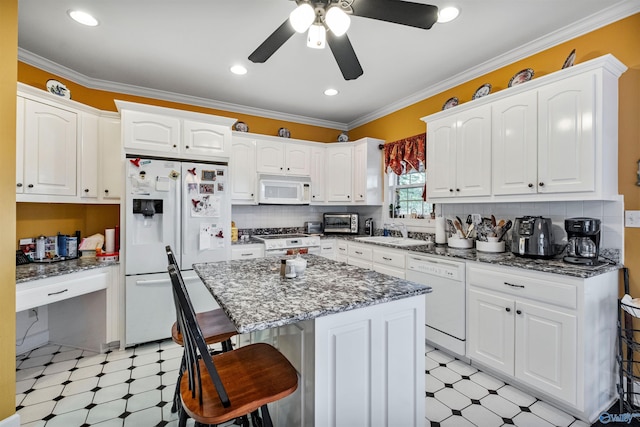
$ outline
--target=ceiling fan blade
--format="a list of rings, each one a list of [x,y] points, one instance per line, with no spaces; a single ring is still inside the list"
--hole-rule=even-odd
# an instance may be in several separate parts
[[[424,29],[430,29],[437,20],[438,16],[438,6],[395,0],[355,0],[352,5],[353,15]]]
[[[255,63],[263,63],[271,57],[295,32],[295,31],[288,19],[274,31],[248,58],[250,60]]]
[[[340,69],[345,80],[352,80],[356,79],[363,74],[363,70],[352,46],[346,34],[339,37],[334,35],[331,31],[327,31],[327,42]]]

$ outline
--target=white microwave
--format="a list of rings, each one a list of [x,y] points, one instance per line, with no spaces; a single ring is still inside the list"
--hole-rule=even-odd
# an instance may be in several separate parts
[[[258,204],[293,204],[302,205],[310,203],[311,193],[311,182],[310,177],[298,176],[258,175],[258,182],[259,187],[258,200]]]

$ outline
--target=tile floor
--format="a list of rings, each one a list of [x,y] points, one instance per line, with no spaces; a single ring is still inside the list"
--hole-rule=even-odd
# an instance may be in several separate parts
[[[115,427],[177,426],[177,416],[169,411],[183,349],[169,340],[147,344],[125,350],[101,354],[55,345],[47,345],[17,357],[16,409],[21,418],[22,427],[77,427],[92,426]],[[547,426],[580,427],[588,425],[517,389],[439,350],[426,346],[425,364],[426,374],[426,427],[447,426],[459,427],[470,426],[486,427],[501,426],[543,427]],[[189,420],[188,426],[193,426],[193,421]]]

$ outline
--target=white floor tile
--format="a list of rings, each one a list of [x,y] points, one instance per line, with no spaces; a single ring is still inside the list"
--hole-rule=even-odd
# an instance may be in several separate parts
[[[87,378],[71,382],[65,386],[63,394],[64,396],[68,396],[80,393],[87,392],[91,390],[97,386],[99,378],[95,377]]]
[[[35,384],[37,380],[32,378],[16,382],[16,393],[20,394],[23,393],[28,390],[32,389]]]
[[[160,347],[159,343],[156,342],[152,343],[143,344],[139,346],[134,348],[134,354],[139,355],[157,352],[160,348]]]
[[[133,359],[133,365],[137,367],[152,364],[156,364],[160,359],[160,353],[151,352],[149,353],[145,353],[140,355],[136,355]]]
[[[98,405],[89,410],[89,413],[87,417],[87,424],[94,424],[116,418],[120,415],[126,411],[127,401],[123,399],[118,399]]]
[[[162,394],[160,390],[152,390],[133,395],[132,397],[128,399],[126,409],[129,412],[135,412],[144,409],[156,406],[161,400]]]
[[[82,368],[94,365],[99,365],[106,360],[107,356],[107,354],[97,354],[89,356],[84,356],[84,353],[83,355],[84,357],[77,362],[76,367],[78,368]]]
[[[124,422],[124,420],[119,418],[114,418],[116,419],[111,419],[100,423],[94,424],[92,424],[92,427],[122,427]]]
[[[38,378],[33,388],[38,389],[61,384],[69,379],[72,372],[66,371],[55,374],[45,375],[40,378]]]
[[[480,400],[482,405],[498,415],[504,418],[512,418],[516,415],[521,411],[519,407],[512,402],[498,395],[491,394]]]
[[[72,372],[68,380],[74,381],[87,378],[94,377],[102,372],[102,365],[93,365],[79,368]]]
[[[102,373],[108,373],[125,370],[132,366],[133,360],[129,358],[123,358],[125,359],[120,359],[112,361],[108,361],[108,363],[104,365]]]
[[[435,347],[434,347],[429,344],[425,344],[425,353],[427,353],[435,350]]]
[[[160,364],[156,363],[151,364],[139,366],[131,370],[131,378],[136,379],[140,379],[145,377],[152,376],[156,375],[160,370]]]
[[[433,359],[429,357],[425,357],[425,370],[430,371],[440,366],[440,364]]]
[[[41,420],[37,420],[39,421],[36,421],[28,423],[21,423],[21,427],[45,427],[46,421]],[[23,421],[22,418],[21,421]],[[176,426],[177,427],[177,423]]]
[[[174,385],[173,385],[165,387],[161,392],[162,394],[162,400],[166,402],[173,402],[173,398],[175,391]]]
[[[165,350],[161,353],[161,358],[164,360],[172,359],[177,358],[181,358],[183,354],[184,351],[182,347],[178,346],[176,347]]]
[[[511,401],[517,405],[523,407],[527,407],[535,403],[537,399],[526,393],[521,391],[510,385],[506,385],[497,390],[498,394],[503,397]]]
[[[446,384],[452,384],[462,379],[461,375],[451,370],[446,367],[439,367],[430,371],[430,375],[432,375],[441,381]]]
[[[446,418],[452,415],[451,409],[441,402],[435,398],[427,397],[425,401],[425,414],[427,419],[434,422],[440,422]]]
[[[20,415],[21,423],[23,425],[35,421],[40,420],[51,413],[55,405],[55,401],[48,400],[44,402],[33,405],[26,406],[16,412]]]
[[[44,367],[44,364],[50,362],[53,357],[52,355],[40,355],[42,356],[31,357],[19,363],[17,367],[22,370],[33,367]]]
[[[54,356],[52,360],[53,363],[61,362],[69,360],[76,360],[77,358],[82,356],[83,350],[75,349],[77,350],[72,350],[61,352],[55,355]]]
[[[459,392],[451,388],[443,388],[435,393],[435,398],[437,399],[450,408],[453,409],[461,410],[471,404],[471,400],[466,396]]]
[[[439,363],[448,363],[456,359],[453,358],[453,357],[446,353],[439,350],[435,350],[433,351],[428,353],[427,356]]]
[[[160,349],[164,349],[162,350],[178,347],[183,347],[173,341],[172,339],[168,339],[161,342],[160,343]]]
[[[431,375],[425,375],[425,384],[426,392],[428,392],[435,393],[435,392],[444,388],[444,383],[435,377]]]
[[[572,427],[590,427],[590,425],[581,420],[577,420],[577,419],[569,426]]]
[[[463,417],[472,423],[477,426],[488,427],[498,427],[504,424],[503,418],[486,408],[480,405],[473,404],[465,408],[461,411]]]
[[[525,412],[521,412],[512,419],[515,425],[519,427],[551,427],[554,426],[536,415],[532,413]]]
[[[67,371],[73,368],[77,364],[77,360],[69,360],[65,361],[54,363],[46,367],[42,374],[49,375],[62,372]]]
[[[160,377],[156,375],[142,378],[136,380],[131,383],[129,389],[131,394],[135,394],[150,390],[155,389],[161,385]]]
[[[54,344],[48,344],[33,350],[29,353],[29,357],[33,357],[45,355],[53,355],[53,353],[57,352],[60,350],[61,346]]]
[[[115,371],[117,372],[108,373],[103,376],[99,378],[98,386],[103,388],[117,384],[121,384],[130,379],[132,371],[128,370]]]
[[[466,363],[459,360],[455,360],[447,364],[447,367],[461,375],[470,376],[478,372],[478,369]]]
[[[471,380],[486,388],[490,390],[496,390],[504,386],[504,382],[489,375],[480,371],[470,376]]]
[[[100,404],[122,398],[129,393],[129,384],[118,384],[111,386],[100,389],[102,390],[97,391],[94,397],[93,403]]]
[[[45,368],[44,366],[36,366],[34,367],[33,367],[22,369],[16,371],[16,381],[21,381],[26,379],[33,378],[36,376],[41,375]]]
[[[62,399],[57,402],[54,408],[53,413],[57,415],[64,414],[62,413],[70,412],[85,408],[87,405],[91,404],[93,400],[94,394],[93,392],[87,392],[83,393],[77,394],[70,396],[66,396]]]
[[[476,427],[476,426],[466,419],[464,417],[460,416],[452,415],[452,416],[446,419],[440,423],[440,427]]]
[[[88,410],[85,409],[81,409],[76,411],[66,413],[55,417],[48,421],[46,425],[48,427],[61,427],[80,426],[84,424],[87,416]]]
[[[178,370],[172,370],[174,371],[165,372],[161,377],[161,381],[162,385],[166,385],[167,386],[172,385],[176,383],[178,378]]]
[[[16,394],[15,402],[15,406],[18,407],[26,396],[26,394],[20,393],[21,394]]]
[[[463,379],[453,384],[453,388],[468,397],[472,399],[479,400],[488,395],[487,389],[474,382],[470,380]]]
[[[177,357],[179,358],[174,358],[166,360],[163,359],[163,361],[160,365],[162,370],[165,372],[176,370],[176,372],[179,368],[181,363],[182,357]]]
[[[574,417],[542,401],[538,401],[529,407],[530,411],[545,420],[556,426],[564,427],[568,427],[575,421]]]
[[[111,352],[106,355],[106,360],[110,362],[112,361],[125,359],[130,357],[134,355],[134,350],[133,348],[129,348],[121,351],[120,350],[116,350]]]
[[[162,421],[162,412],[161,408],[157,407],[152,407],[154,408],[149,408],[133,413],[126,418],[125,417],[124,427],[154,426],[155,425]]]
[[[33,405],[44,402],[51,401],[56,397],[60,395],[64,387],[63,385],[57,385],[48,387],[30,392],[25,398],[22,403],[23,406],[28,406]]]

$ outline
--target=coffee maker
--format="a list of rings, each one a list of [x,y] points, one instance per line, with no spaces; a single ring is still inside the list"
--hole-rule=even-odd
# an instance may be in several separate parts
[[[567,253],[563,260],[568,263],[591,266],[598,265],[600,238],[600,229],[601,223],[600,219],[580,217],[565,219],[565,227],[568,242]]]

